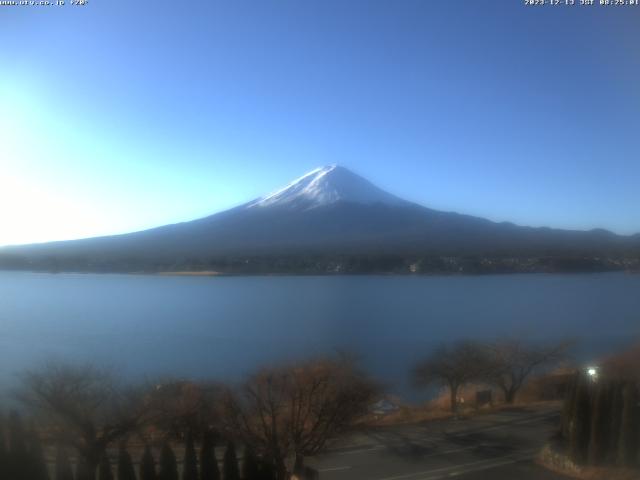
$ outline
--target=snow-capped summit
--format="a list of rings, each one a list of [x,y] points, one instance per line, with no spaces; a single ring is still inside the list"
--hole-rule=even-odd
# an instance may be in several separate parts
[[[375,204],[402,205],[409,203],[397,197],[380,189],[367,180],[345,168],[337,165],[330,165],[315,169],[295,180],[283,188],[276,191],[249,204],[247,208],[265,207],[272,206],[307,209],[311,209],[340,202],[347,202],[371,205]]]

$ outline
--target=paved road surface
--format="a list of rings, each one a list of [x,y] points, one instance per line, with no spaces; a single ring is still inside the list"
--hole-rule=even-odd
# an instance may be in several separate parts
[[[306,463],[320,471],[320,480],[433,480],[453,478],[464,480],[566,480],[566,478],[550,472],[536,465],[533,460],[542,445],[557,428],[559,417],[557,406],[517,409],[484,415],[465,420],[450,420],[402,426],[371,428],[352,438],[341,447],[319,457],[308,459]]]

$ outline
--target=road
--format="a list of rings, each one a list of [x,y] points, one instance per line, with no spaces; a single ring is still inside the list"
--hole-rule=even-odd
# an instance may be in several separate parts
[[[533,460],[544,443],[557,429],[559,418],[558,407],[537,407],[533,408],[516,408],[505,411],[476,416],[468,419],[435,421],[408,425],[370,428],[352,437],[341,446],[321,456],[308,459],[306,464],[320,470],[320,480],[435,480],[455,477],[462,480],[567,480],[562,476],[552,473],[535,464]]]

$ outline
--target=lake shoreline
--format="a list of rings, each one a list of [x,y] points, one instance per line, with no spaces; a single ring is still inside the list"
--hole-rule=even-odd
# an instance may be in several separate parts
[[[100,271],[74,270],[46,270],[36,269],[32,270],[22,269],[17,270],[11,269],[0,269],[4,273],[32,273],[58,275],[70,274],[77,275],[130,275],[176,277],[354,277],[371,276],[404,277],[474,277],[520,275],[583,275],[615,273],[634,275],[640,274],[640,270],[633,269],[583,270],[521,270],[499,271],[437,271],[415,272],[386,272],[382,271],[362,272],[327,272],[321,271],[299,272],[227,272],[208,270],[199,271],[195,270],[189,271]]]

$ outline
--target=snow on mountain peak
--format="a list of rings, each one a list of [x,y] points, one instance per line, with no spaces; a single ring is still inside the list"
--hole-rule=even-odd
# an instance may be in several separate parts
[[[309,209],[332,204],[340,201],[364,204],[374,204],[379,203],[391,205],[398,205],[407,203],[399,198],[380,189],[367,180],[345,168],[337,165],[330,165],[315,169],[295,180],[283,188],[276,191],[249,204],[247,208],[275,206]]]

